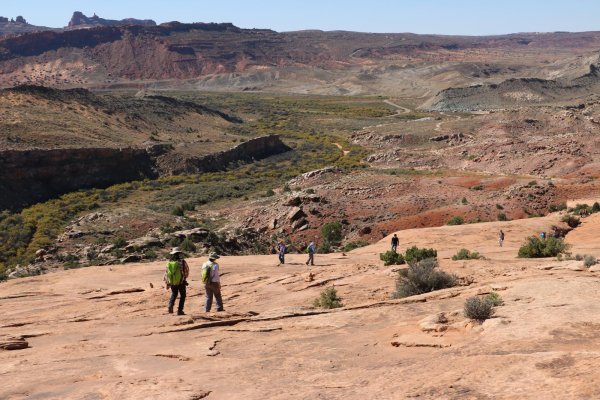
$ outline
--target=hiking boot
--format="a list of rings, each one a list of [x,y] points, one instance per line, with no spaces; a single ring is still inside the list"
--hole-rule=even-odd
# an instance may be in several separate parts
[[[222,308],[220,309],[215,310],[218,312],[222,312],[225,310]]]
[[[171,307],[168,308],[168,313],[172,313],[171,314],[173,313],[173,308]]]
[[[186,315],[183,311],[178,311],[177,314],[179,316]]]

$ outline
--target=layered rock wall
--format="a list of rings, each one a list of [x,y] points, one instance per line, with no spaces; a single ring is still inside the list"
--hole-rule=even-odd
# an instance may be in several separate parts
[[[153,179],[161,175],[175,175],[185,173],[211,172],[225,169],[229,164],[240,160],[249,161],[263,158],[290,150],[277,135],[254,138],[229,150],[202,157],[186,158],[172,150],[170,146],[160,145],[144,148],[93,148],[10,150],[0,152],[0,210],[8,209],[15,210],[71,192],[82,189],[103,188],[120,183],[148,178]]]

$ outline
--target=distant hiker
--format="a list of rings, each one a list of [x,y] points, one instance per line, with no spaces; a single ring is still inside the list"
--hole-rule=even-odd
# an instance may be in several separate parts
[[[205,285],[206,294],[205,311],[210,312],[213,300],[213,295],[216,300],[217,306],[216,312],[224,311],[221,293],[220,277],[219,272],[219,266],[215,261],[220,257],[217,253],[213,252],[209,254],[209,260],[203,264],[201,277],[203,282]]]
[[[502,247],[505,236],[504,232],[501,229],[498,235],[498,239],[499,247]]]
[[[167,290],[171,288],[171,294],[168,306],[168,312],[172,314],[174,305],[179,293],[178,315],[185,315],[184,311],[184,307],[186,296],[187,279],[189,275],[189,266],[183,257],[183,253],[176,247],[171,250],[169,259],[166,270],[165,279],[167,286]]]
[[[544,231],[540,233],[540,238],[543,240],[547,239],[546,238],[546,232]]]
[[[311,241],[308,246],[307,248],[308,254],[308,260],[306,261],[306,265],[310,265],[314,266],[314,255],[316,252],[316,246],[314,242],[315,241]]]
[[[285,259],[286,247],[282,240],[280,241],[277,246],[279,262],[279,266],[280,265],[285,263]]]
[[[396,234],[395,233],[391,240],[391,250],[395,253],[397,252],[397,248],[399,244],[399,239]]]

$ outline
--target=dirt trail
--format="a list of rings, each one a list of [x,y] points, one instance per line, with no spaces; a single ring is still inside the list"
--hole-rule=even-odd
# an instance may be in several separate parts
[[[388,100],[384,100],[384,104],[385,103],[392,106],[397,108],[397,112],[394,116],[408,113],[412,112],[412,110],[394,103],[392,101]]]
[[[398,266],[384,267],[378,255],[389,248],[390,236],[373,245],[344,254],[316,255],[316,267],[307,268],[304,254],[289,254],[285,265],[278,268],[276,256],[222,257],[221,262],[225,313],[202,313],[203,289],[199,278],[202,259],[190,259],[191,276],[184,318],[166,314],[167,293],[161,286],[164,262],[85,268],[0,283],[0,343],[29,342],[27,349],[0,352],[1,399],[62,398],[134,399],[163,398],[167,392],[172,399],[211,398],[283,399],[296,398],[411,398],[432,399],[465,397],[505,399],[598,398],[600,385],[595,378],[600,350],[597,316],[600,312],[597,273],[582,270],[578,261],[559,262],[554,259],[526,260],[516,258],[518,247],[527,237],[548,229],[562,217],[557,213],[541,218],[399,231],[400,249],[414,245],[437,248],[441,269],[458,274],[464,285],[400,300],[390,300]],[[460,312],[467,297],[497,289],[506,303],[484,324],[468,322]],[[600,256],[600,242],[597,237],[600,215],[595,213],[568,237],[574,251]],[[346,307],[329,311],[312,308],[312,302],[326,286],[334,285]],[[460,247],[480,252],[486,259],[454,262],[451,257]],[[444,311],[447,321],[438,325],[422,321]],[[500,228],[507,234],[504,248],[497,247],[496,236]],[[495,372],[481,381],[481,365]]]

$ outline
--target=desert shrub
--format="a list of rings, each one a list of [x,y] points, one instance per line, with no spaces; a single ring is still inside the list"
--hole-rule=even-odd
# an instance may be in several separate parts
[[[289,185],[286,183],[283,187],[282,191],[285,193],[288,193],[292,191]]]
[[[337,292],[334,287],[329,287],[322,291],[317,299],[314,300],[313,305],[317,307],[328,309],[338,308],[343,307],[343,304],[340,297],[338,297]]]
[[[566,215],[560,220],[565,223],[570,227],[573,228],[575,228],[580,225],[580,220],[579,218],[572,215]]]
[[[563,203],[551,205],[549,206],[549,210],[550,212],[554,212],[561,211],[567,209],[567,206],[565,202],[563,202]]]
[[[384,261],[384,265],[386,266],[393,265],[400,265],[405,264],[405,260],[403,255],[400,253],[398,253],[390,250],[384,253],[380,253],[380,260]]]
[[[447,225],[460,225],[464,224],[464,220],[462,217],[458,216],[453,216],[447,223]]]
[[[8,279],[8,272],[7,268],[4,264],[0,263],[0,282],[4,281]]]
[[[158,258],[158,254],[153,250],[151,249],[147,249],[144,253],[144,258],[151,260],[154,260]]]
[[[574,214],[578,214],[583,210],[587,211],[591,213],[591,209],[593,209],[589,206],[590,205],[578,203],[580,204],[576,204],[576,205],[572,210],[572,211]]]
[[[581,261],[583,260],[583,256],[580,254],[576,254],[575,256],[575,260],[577,261]]]
[[[499,213],[497,216],[497,220],[500,221],[507,221],[509,220],[506,214],[504,213]]]
[[[304,191],[308,194],[314,194],[316,193],[314,189],[310,188],[309,188]]]
[[[468,199],[467,201],[466,197],[463,197],[461,201],[461,202],[463,205],[467,205],[468,203]]]
[[[475,190],[478,191],[483,190],[484,186],[480,184],[478,185],[473,186],[472,185],[471,190]]]
[[[317,250],[317,253],[322,254],[328,254],[332,252],[331,245],[328,241],[325,240],[321,245],[320,244]]]
[[[367,246],[369,244],[367,241],[361,240],[356,241],[350,242],[345,245],[342,250],[346,252],[351,251],[358,248]]]
[[[418,262],[430,258],[437,258],[437,251],[431,248],[427,249],[428,248],[419,248],[416,246],[407,249],[404,256],[405,261],[409,264],[417,263]]]
[[[500,306],[504,304],[503,300],[499,294],[495,292],[492,292],[484,296],[483,300],[491,304],[495,307]]]
[[[500,204],[496,204],[496,208],[499,210],[503,210],[505,208]]]
[[[458,278],[454,275],[438,270],[438,261],[434,258],[428,258],[410,265],[406,268],[399,271],[396,283],[396,289],[392,296],[395,298],[401,298],[420,294],[451,287],[456,286]]]
[[[494,308],[493,304],[478,297],[471,297],[465,300],[464,307],[464,315],[468,318],[481,321],[488,319],[494,314]]]
[[[275,195],[275,193],[272,189],[268,189],[265,193],[265,197],[271,197]]]
[[[339,221],[329,222],[324,224],[321,229],[322,237],[323,235],[324,240],[328,242],[332,245],[339,245],[342,239],[342,223]]]
[[[452,258],[452,260],[464,260],[479,259],[483,257],[477,252],[472,252],[467,249],[463,248],[462,247]]]
[[[590,267],[597,264],[598,262],[596,258],[594,256],[590,255],[584,255],[583,262],[584,260],[584,266],[586,267]]]
[[[566,251],[567,247],[562,238],[556,238],[550,237],[544,240],[537,237],[529,237],[525,243],[519,248],[518,257],[523,258],[530,258],[553,257],[557,256],[557,255]]]
[[[538,183],[537,181],[533,180],[529,182],[527,186],[532,187],[537,185]]]
[[[168,242],[168,243],[171,247],[175,247],[179,246],[182,242],[182,240],[180,237],[174,236]]]
[[[127,245],[127,241],[122,237],[118,236],[120,237],[115,238],[112,243],[116,248],[122,248],[126,246]]]
[[[193,242],[189,237],[186,237],[181,243],[180,245],[179,245],[182,251],[189,252],[195,252],[196,250],[196,246]]]
[[[175,206],[172,211],[172,215],[177,216],[184,216],[185,213],[183,208],[180,206]]]
[[[592,206],[592,213],[600,212],[600,203],[596,202],[594,202]]]

